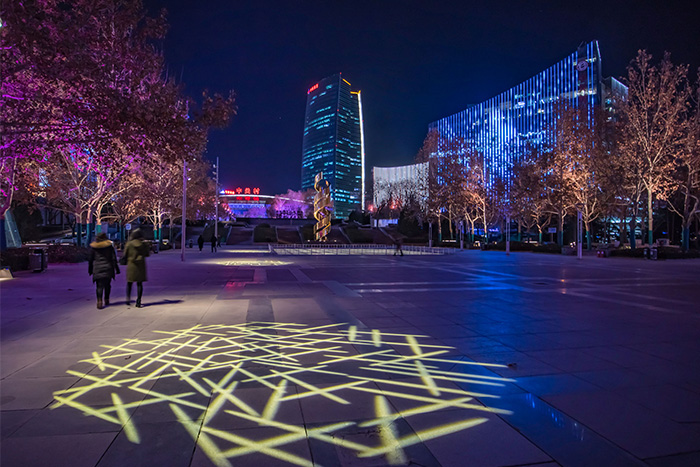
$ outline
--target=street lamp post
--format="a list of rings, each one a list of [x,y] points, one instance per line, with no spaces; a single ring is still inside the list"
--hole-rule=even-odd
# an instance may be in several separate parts
[[[582,206],[577,204],[577,255],[578,259],[582,259],[582,242],[583,238],[582,231]]]
[[[182,206],[182,218],[181,241],[181,261],[185,261],[186,232],[186,202],[187,180],[187,164],[186,157],[183,161],[183,183]]]
[[[510,217],[509,214],[506,218],[506,255],[510,255]]]
[[[218,222],[219,218],[218,214],[219,200],[219,156],[216,159],[216,164],[215,168],[216,170],[215,174],[216,178],[215,185],[216,185],[215,192],[216,190],[215,207],[215,218],[214,235],[217,242],[218,242]]]

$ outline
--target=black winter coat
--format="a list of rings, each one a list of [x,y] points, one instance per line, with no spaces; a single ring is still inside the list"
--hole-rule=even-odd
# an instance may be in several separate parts
[[[94,242],[90,244],[91,249],[90,251],[88,271],[92,276],[94,281],[101,279],[114,279],[115,275],[120,273],[115,250],[111,241],[108,240],[100,242]]]

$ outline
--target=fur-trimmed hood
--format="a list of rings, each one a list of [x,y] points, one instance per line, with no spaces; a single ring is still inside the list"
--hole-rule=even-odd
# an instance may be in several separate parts
[[[110,247],[112,246],[112,242],[109,240],[105,240],[103,241],[98,242],[96,241],[91,243],[90,246],[92,248],[98,249]]]

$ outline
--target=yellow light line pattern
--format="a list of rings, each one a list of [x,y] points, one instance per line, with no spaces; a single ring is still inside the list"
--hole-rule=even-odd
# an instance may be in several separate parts
[[[169,408],[185,431],[216,466],[241,465],[249,455],[262,455],[292,465],[320,465],[317,459],[300,455],[299,447],[323,443],[335,446],[333,452],[347,451],[360,458],[377,458],[376,462],[387,465],[404,465],[411,462],[411,446],[434,438],[453,435],[484,423],[496,414],[510,413],[484,405],[483,398],[499,398],[488,389],[512,382],[486,370],[504,365],[452,359],[447,354],[454,348],[436,344],[425,336],[385,332],[344,324],[312,326],[290,323],[253,322],[236,325],[200,325],[173,331],[155,331],[152,336],[126,339],[119,345],[104,346],[79,362],[93,364],[100,373],[67,371],[81,380],[70,388],[54,392],[52,408],[67,406],[109,424],[119,425],[130,442],[142,445],[138,423],[156,422],[135,415],[140,409],[157,404]],[[447,410],[464,412],[464,418],[446,425],[421,427],[421,431],[411,431],[411,421],[423,415]],[[306,412],[316,410],[329,415],[329,423],[305,425]],[[234,428],[265,427],[264,439]],[[356,436],[369,430],[377,436]],[[351,414],[340,421],[335,413]]]

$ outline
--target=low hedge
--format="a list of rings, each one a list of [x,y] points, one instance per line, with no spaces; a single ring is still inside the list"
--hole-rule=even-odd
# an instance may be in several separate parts
[[[551,244],[534,245],[531,250],[533,252],[538,253],[561,254],[562,250],[561,246],[555,243],[549,243]]]
[[[2,252],[0,252],[0,266],[8,268],[13,272],[17,271],[26,270],[29,268],[29,256],[32,251],[28,248],[12,248]]]
[[[80,247],[73,245],[49,245],[46,249],[49,263],[77,263],[89,260],[89,247]],[[7,267],[12,271],[20,271],[29,269],[29,258],[36,248],[25,247],[21,248],[13,248],[0,253],[0,266]]]
[[[634,249],[626,248],[624,249],[612,249],[608,252],[610,257],[617,257],[638,258],[644,258],[644,248],[636,248]]]
[[[49,263],[77,263],[89,260],[90,247],[81,247],[73,245],[49,245],[48,250],[48,259]]]
[[[510,251],[534,251],[534,248],[539,245],[518,241],[510,241]],[[506,241],[500,241],[502,242],[486,244],[483,249],[488,250],[494,250],[505,251],[506,247]],[[549,252],[548,250],[543,252]]]
[[[270,224],[259,224],[254,229],[254,242],[263,243],[277,243],[276,230],[268,225]]]
[[[348,224],[344,229],[344,231],[351,243],[356,244],[363,244],[374,243],[374,237],[371,231],[369,232],[365,230],[360,229],[356,223]]]
[[[700,251],[694,250],[682,251],[681,249],[672,247],[657,247],[657,259],[663,260],[672,259],[687,259],[700,258]],[[640,247],[633,249],[628,248],[622,249],[613,249],[609,251],[609,256],[614,257],[645,258],[645,251],[647,247]]]
[[[429,239],[427,233],[426,235],[413,237],[405,237],[404,242],[404,244],[413,244],[418,245],[423,244],[427,244]]]
[[[700,258],[700,250],[693,250],[683,251],[679,248],[667,247],[658,247],[658,259],[685,259]]]
[[[300,231],[304,241],[309,242],[314,240],[314,225],[312,224],[305,224],[305,225],[301,227]]]

